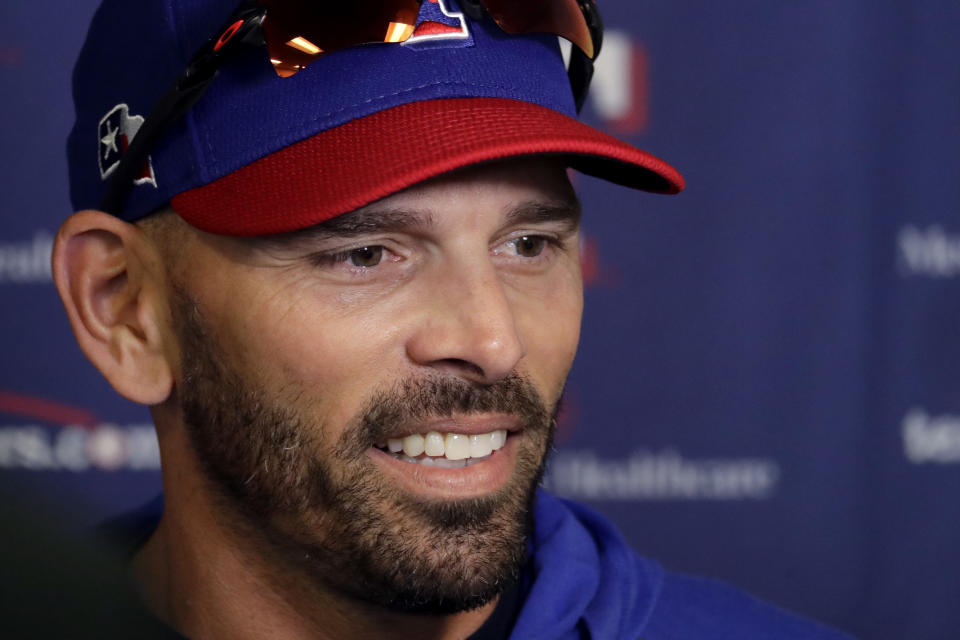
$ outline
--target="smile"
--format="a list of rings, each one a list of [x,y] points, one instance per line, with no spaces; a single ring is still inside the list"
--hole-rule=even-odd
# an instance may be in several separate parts
[[[410,425],[368,448],[367,455],[400,487],[422,497],[457,499],[486,495],[502,489],[514,475],[518,454],[525,439],[523,426],[514,415],[488,413],[480,414],[445,416]]]
[[[499,429],[488,432],[476,434],[430,431],[424,434],[412,434],[402,438],[389,438],[386,443],[377,444],[377,448],[398,460],[424,466],[434,466],[442,468],[462,468],[487,460],[493,452],[499,450],[506,444],[508,430]]]

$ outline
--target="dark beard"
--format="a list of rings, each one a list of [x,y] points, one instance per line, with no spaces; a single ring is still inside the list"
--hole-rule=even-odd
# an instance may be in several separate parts
[[[490,602],[517,579],[525,558],[526,540],[532,526],[532,505],[553,435],[553,418],[530,381],[515,374],[486,387],[445,375],[403,381],[391,389],[379,391],[334,442],[324,432],[324,428],[298,409],[309,406],[309,395],[301,388],[294,389],[288,402],[272,397],[228,362],[195,302],[179,291],[174,306],[174,317],[182,348],[183,380],[177,388],[187,431],[201,468],[223,502],[302,575],[320,586],[367,602],[405,612],[444,614],[474,609]],[[492,495],[466,500],[424,500],[407,494],[386,481],[366,453],[370,446],[397,432],[398,426],[432,417],[493,411],[518,417],[524,428],[515,473],[507,485]]]

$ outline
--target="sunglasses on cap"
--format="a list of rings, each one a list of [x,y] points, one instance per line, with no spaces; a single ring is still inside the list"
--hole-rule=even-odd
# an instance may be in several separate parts
[[[264,48],[279,77],[292,76],[326,54],[363,44],[404,42],[413,37],[422,0],[350,0],[342,3],[304,0],[243,0],[222,28],[194,55],[187,67],[157,103],[130,144],[108,184],[99,208],[106,212],[119,215],[150,151],[170,125],[179,119],[201,98],[221,67],[239,51],[250,46]],[[546,33],[564,38],[572,43],[568,73],[577,113],[582,109],[593,73],[593,61],[600,51],[603,29],[601,19],[594,0],[458,0],[458,7],[471,18],[478,21],[489,15],[504,32],[512,35]]]

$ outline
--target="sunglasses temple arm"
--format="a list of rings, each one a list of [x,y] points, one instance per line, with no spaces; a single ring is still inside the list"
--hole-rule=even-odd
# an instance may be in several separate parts
[[[170,127],[188,112],[204,94],[217,74],[224,61],[242,46],[262,44],[262,33],[260,27],[266,10],[254,0],[241,3],[239,11],[230,20],[223,30],[219,40],[211,40],[195,54],[187,68],[168,89],[150,112],[121,158],[119,165],[110,179],[100,204],[100,210],[120,217],[138,175],[144,170],[150,152]]]
[[[594,66],[592,60],[577,47],[573,46],[571,49],[570,59],[568,69],[568,75],[575,103],[576,113],[580,113],[587,97],[591,80],[594,72]]]
[[[568,68],[568,75],[573,93],[577,114],[581,112],[586,99],[594,72],[594,61],[599,55],[602,48],[604,28],[603,21],[598,8],[594,0],[578,0],[578,5],[584,17],[593,45],[593,53],[592,58],[588,56],[577,46],[571,47],[571,55]]]

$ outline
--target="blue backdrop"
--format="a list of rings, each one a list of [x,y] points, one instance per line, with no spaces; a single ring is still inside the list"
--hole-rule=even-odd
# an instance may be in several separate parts
[[[571,378],[559,446],[546,482],[556,492],[592,503],[613,517],[635,547],[673,569],[723,578],[776,603],[872,639],[955,638],[960,624],[960,499],[960,323],[960,3],[944,0],[809,0],[804,3],[606,0],[601,5],[609,31],[586,119],[672,161],[688,177],[688,191],[674,199],[640,194],[581,177],[576,180],[585,205],[587,305],[581,350]],[[78,529],[148,498],[158,487],[158,456],[147,412],[118,398],[76,348],[50,279],[49,256],[53,234],[69,212],[63,143],[72,121],[68,76],[94,7],[94,0],[34,0],[0,5],[0,182],[0,485],[6,493],[53,505]]]

